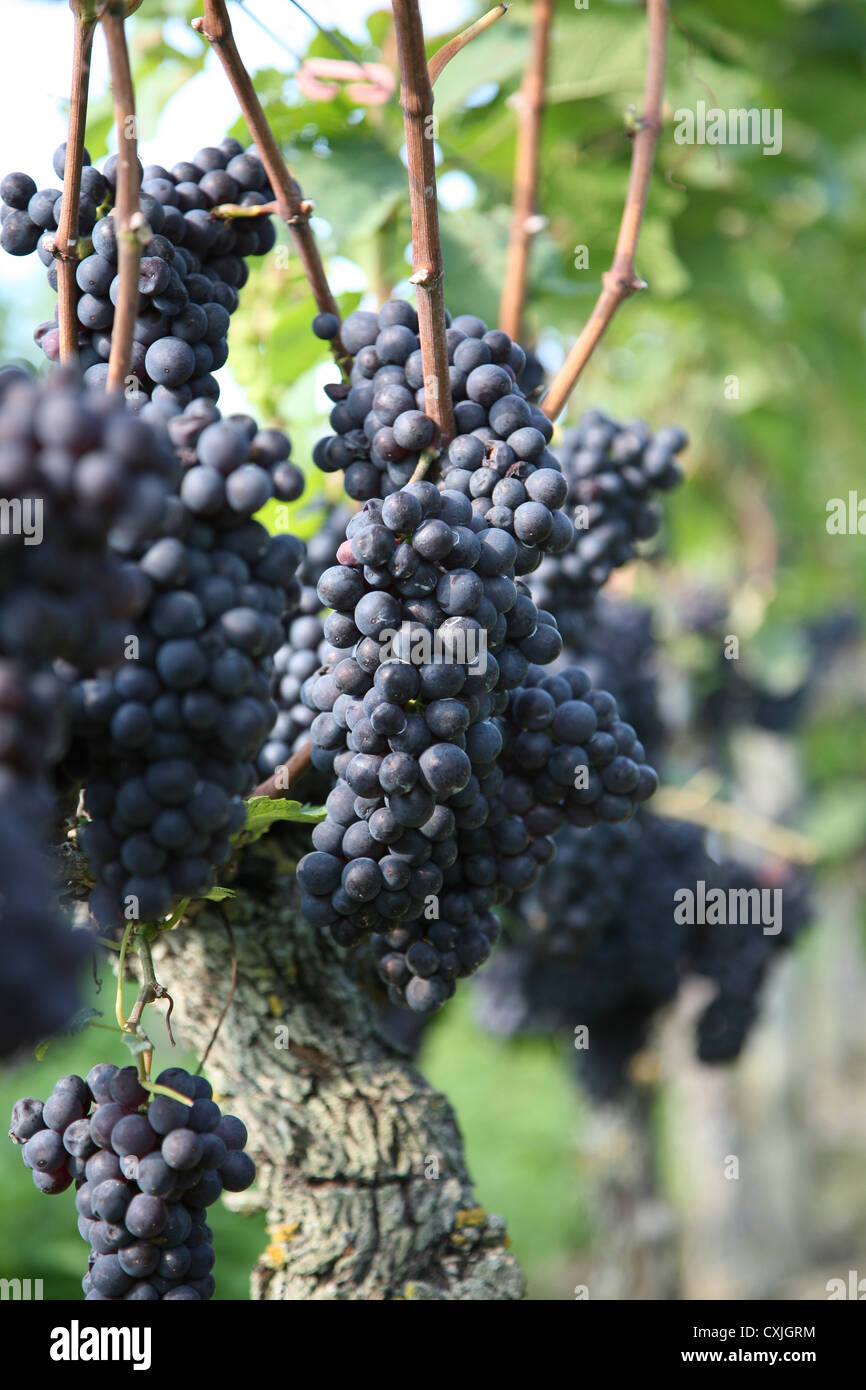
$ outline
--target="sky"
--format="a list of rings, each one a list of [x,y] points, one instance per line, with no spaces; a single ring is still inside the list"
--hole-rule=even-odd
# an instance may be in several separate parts
[[[39,186],[54,186],[57,181],[51,167],[52,152],[66,137],[65,106],[69,93],[72,16],[64,0],[3,0],[6,57],[0,93],[0,176],[14,169],[30,173]],[[203,70],[166,104],[156,130],[142,130],[139,153],[143,163],[162,163],[170,167],[187,152],[218,142],[238,117],[237,105],[217,58],[209,53]],[[291,49],[301,54],[315,29],[289,0],[249,0],[249,4],[230,3],[230,13],[239,49],[249,70],[267,66],[294,69],[293,59],[252,20],[253,13]],[[47,306],[42,267],[36,256],[17,258],[3,254],[0,266],[2,297],[11,308],[7,350],[34,358],[31,338],[32,326],[45,312],[33,314],[37,305]],[[383,7],[383,0],[305,0],[304,8],[323,25],[338,27],[351,38],[363,37],[365,16]],[[466,0],[421,0],[422,15],[427,33],[445,32],[461,22],[472,9]],[[94,98],[106,91],[108,75],[104,44],[95,36],[91,72],[91,93]],[[171,40],[179,47],[200,42],[181,21],[171,20]],[[160,0],[144,0],[141,15],[153,18],[161,12]],[[178,131],[182,132],[183,151],[179,151]]]

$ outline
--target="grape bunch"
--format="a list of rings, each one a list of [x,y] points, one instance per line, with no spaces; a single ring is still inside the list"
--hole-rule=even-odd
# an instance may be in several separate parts
[[[301,690],[306,680],[326,664],[332,649],[324,637],[324,621],[321,602],[316,591],[319,579],[326,568],[334,564],[337,550],[345,537],[345,529],[352,514],[343,506],[329,509],[319,531],[309,540],[305,557],[298,571],[301,590],[297,613],[288,630],[287,639],[275,654],[271,694],[278,711],[276,721],[257,761],[260,778],[266,779],[307,741],[315,711],[301,701]]]
[[[563,551],[572,538],[572,527],[561,509],[567,491],[558,463],[546,446],[552,435],[552,423],[524,396],[519,379],[526,361],[524,351],[500,330],[491,330],[475,315],[463,315],[448,321],[449,379],[458,436],[439,461],[449,489],[468,495],[474,513],[515,535],[537,560],[540,550]],[[335,402],[330,419],[335,435],[321,439],[313,451],[314,462],[325,472],[343,471],[346,493],[357,500],[386,497],[410,482],[423,452],[436,446],[434,421],[426,415],[417,314],[409,303],[391,299],[376,313],[360,310],[348,315],[340,330],[344,348],[354,359],[349,383],[326,388]]]
[[[64,755],[69,738],[68,684],[56,667],[73,667],[87,675],[117,657],[125,633],[145,603],[140,578],[124,549],[149,542],[164,523],[180,470],[163,427],[133,418],[120,400],[83,389],[76,373],[58,370],[39,384],[19,368],[0,372],[0,494],[3,498],[4,522],[0,545],[0,802],[15,811],[27,787],[47,791],[49,773]]]
[[[777,866],[768,866],[758,873],[734,861],[723,866],[719,884],[726,893],[737,892],[753,893],[755,889],[780,890],[783,910],[779,934],[765,934],[757,927],[741,922],[725,925],[705,925],[698,928],[689,946],[688,968],[712,982],[717,991],[699,1018],[696,1027],[696,1049],[698,1057],[705,1062],[727,1062],[738,1055],[757,1017],[760,993],[766,974],[779,952],[788,948],[811,919],[812,907],[808,878],[804,872],[788,870],[781,874]]]
[[[783,926],[779,935],[764,934],[760,923],[690,924],[675,919],[676,893],[702,881],[710,888],[762,887],[766,877],[733,862],[720,865],[708,857],[698,827],[642,814],[637,820],[588,830],[565,827],[558,838],[558,855],[543,880],[543,888],[525,894],[518,906],[523,928],[499,953],[477,990],[479,1018],[488,1030],[503,1036],[560,1031],[571,1034],[577,1025],[589,1025],[589,1046],[575,1052],[579,1073],[591,1092],[601,1097],[616,1094],[625,1083],[630,1059],[645,1046],[656,1012],[674,999],[684,978],[696,973],[714,982],[717,991],[697,1021],[696,1050],[702,1062],[728,1061],[738,1053],[757,1014],[757,999],[769,965],[809,919],[805,885],[799,874],[790,874],[783,888]]]
[[[545,835],[555,832],[565,819],[580,827],[627,820],[657,790],[658,780],[633,727],[620,719],[616,700],[608,691],[592,688],[588,674],[581,667],[571,666],[548,676],[541,667],[531,667],[522,686],[511,692],[502,722],[505,732],[501,764],[505,777],[502,794],[512,812],[525,816],[527,825]]]
[[[0,1036],[0,1057],[7,1057],[65,1028],[79,1006],[78,977],[87,955],[88,942],[86,934],[69,930],[59,917],[50,868],[40,842],[48,809],[43,798],[22,785],[17,788],[14,799],[0,801]]]
[[[584,627],[584,615],[613,571],[635,557],[638,543],[655,535],[660,523],[660,512],[653,499],[657,492],[673,490],[682,480],[682,470],[675,457],[686,445],[688,436],[678,427],[665,428],[654,435],[641,420],[619,425],[598,410],[586,411],[575,429],[565,433],[559,451],[562,470],[568,489],[567,503],[573,510],[575,534],[568,552],[555,560],[543,559],[532,580],[533,592],[539,605],[559,613],[565,643],[578,646]]]
[[[350,946],[373,933],[372,946],[393,1001],[427,1013],[453,994],[455,977],[471,973],[487,956],[500,931],[492,908],[531,884],[554,850],[540,815],[525,818],[514,808],[502,762],[508,694],[528,678],[532,662],[539,668],[559,657],[562,645],[552,614],[538,611],[515,571],[521,543],[505,529],[489,527],[464,494],[421,480],[365,505],[350,521],[336,564],[323,572],[317,597],[331,611],[323,624],[325,641],[334,644],[333,660],[305,680],[300,696],[316,712],[311,726],[314,765],[338,778],[326,802],[327,817],[313,832],[314,851],[297,865],[303,910],[311,922],[328,928],[339,945]]]
[[[57,658],[91,670],[109,658],[142,600],[136,577],[120,548],[146,542],[162,524],[168,505],[168,489],[176,483],[179,471],[165,432],[131,416],[120,400],[82,390],[73,372],[59,371],[40,384],[21,371],[7,370],[0,378],[0,493],[4,500],[5,523],[0,541],[0,652],[6,660],[39,667]]]
[[[273,200],[259,155],[228,138],[217,147],[206,147],[170,171],[157,164],[141,169],[140,209],[147,223],[148,239],[142,247],[138,308],[130,370],[138,388],[130,397],[169,399],[183,407],[195,398],[219,399],[219,387],[212,374],[227,360],[226,334],[242,288],[248,277],[247,258],[264,254],[275,245],[275,231],[268,216],[221,219],[212,216],[212,208],[221,204],[261,206]],[[116,190],[117,160],[113,155],[97,171],[85,150],[81,179],[78,229],[80,258],[77,268],[80,361],[89,385],[105,386],[118,287],[116,229],[112,206]],[[58,279],[53,247],[64,195],[59,188],[38,189],[30,176],[16,171],[0,181],[0,245],[11,254],[26,255],[35,250],[48,270],[49,283],[56,290]],[[59,358],[59,335],[56,319],[39,325],[33,336],[51,362]],[[64,144],[55,153],[52,166],[61,182],[64,174]]]
[[[644,1046],[655,1011],[673,999],[679,986],[681,961],[690,929],[674,921],[674,892],[690,882],[695,871],[704,868],[700,830],[685,825],[648,818],[643,823],[603,825],[589,831],[566,826],[558,840],[558,855],[544,880],[544,893],[528,894],[519,907],[529,927],[498,955],[480,988],[480,1021],[492,1031],[512,1035],[528,1032],[570,1032],[581,1024],[589,1027],[588,1047],[575,1053],[580,1076],[594,1095],[614,1095],[625,1083],[628,1060]]]
[[[594,686],[610,691],[617,701],[620,717],[640,731],[640,739],[651,761],[661,755],[667,735],[661,707],[658,676],[659,654],[651,609],[638,604],[609,600],[601,594],[588,614],[581,637],[568,652],[569,657],[586,669]]]
[[[303,543],[286,533],[272,538],[253,516],[272,496],[298,495],[303,477],[289,460],[290,440],[277,430],[260,430],[249,416],[222,418],[213,403],[201,399],[169,417],[167,427],[184,471],[165,533],[137,554],[134,565],[147,598],[117,670],[75,683],[72,693],[74,744],[67,773],[83,787],[86,821],[78,836],[98,881],[90,900],[95,919],[110,928],[125,910],[146,922],[165,915],[175,898],[205,894],[213,884],[213,870],[229,862],[232,837],[246,820],[243,798],[257,784],[256,761],[278,714],[270,695],[273,653],[279,649],[301,593],[295,574],[303,555]],[[150,404],[144,412],[165,413],[165,404]]]
[[[56,818],[51,782],[55,768],[67,751],[69,732],[69,686],[62,670],[72,664],[87,675],[116,657],[124,635],[145,602],[140,579],[120,545],[145,545],[163,524],[179,470],[164,429],[131,417],[120,401],[83,389],[76,374],[59,370],[39,384],[19,369],[0,372],[0,483],[4,523],[0,537],[0,853],[3,894],[0,905],[0,1054],[5,1055],[66,1026],[78,1005],[76,978],[85,949],[80,937],[63,928],[54,902],[51,870],[43,851]]]
[[[89,1070],[86,1080],[74,1075],[59,1079],[45,1103],[33,1098],[19,1099],[12,1111],[10,1132],[39,1192],[57,1196],[75,1183],[79,1233],[91,1248],[82,1287],[87,1301],[204,1301],[215,1291],[213,1237],[205,1213],[223,1192],[241,1192],[255,1181],[255,1164],[244,1151],[247,1135],[241,1119],[221,1112],[205,1079],[174,1067],[162,1072],[156,1081],[192,1103],[161,1094],[148,1095],[133,1066],[122,1068],[102,1062]]]

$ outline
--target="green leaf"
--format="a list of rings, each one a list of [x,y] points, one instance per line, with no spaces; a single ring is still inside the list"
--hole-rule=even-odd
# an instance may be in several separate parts
[[[318,807],[286,799],[273,799],[264,796],[253,798],[248,804],[246,825],[240,833],[247,842],[258,839],[269,830],[272,824],[279,821],[287,821],[305,824],[316,824],[325,818],[326,812],[324,807]]]
[[[205,900],[214,901],[219,902],[236,896],[235,890],[219,885],[215,885],[205,896]]]
[[[66,1026],[56,1034],[40,1042],[34,1049],[34,1055],[38,1061],[43,1061],[51,1044],[59,1038],[72,1036],[84,1032],[93,1018],[103,1018],[102,1012],[93,1008],[85,1007],[78,1010],[71,1018]]]

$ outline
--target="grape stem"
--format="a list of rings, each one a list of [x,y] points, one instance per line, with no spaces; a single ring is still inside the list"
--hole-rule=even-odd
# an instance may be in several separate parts
[[[135,920],[129,920],[126,925],[121,943],[118,963],[116,1003],[115,1011],[118,1024],[122,1031],[128,1031],[128,1021],[123,1010],[123,1000],[122,995],[124,971],[127,953],[131,938],[135,928]]]
[[[431,85],[435,84],[442,71],[453,58],[474,39],[484,32],[507,13],[509,5],[501,2],[440,48],[429,60],[428,69]]]
[[[178,1091],[166,1085],[148,1080],[141,1080],[141,1084],[143,1088],[153,1095],[162,1095],[177,1101],[190,1108],[194,1103],[193,1099],[189,1098]]]
[[[432,464],[438,459],[439,455],[438,450],[432,449],[422,453],[410,479],[410,483],[412,483],[423,480],[427,475]]]
[[[440,447],[454,438],[455,422],[450,388],[443,277],[443,261],[439,225],[435,162],[436,119],[433,114],[433,96],[418,0],[394,0],[393,11],[401,84],[400,102],[403,113],[409,183],[413,260],[413,273],[409,280],[416,289],[426,413],[436,423]]]
[[[512,212],[505,276],[500,303],[499,326],[515,341],[521,341],[527,287],[531,242],[539,227],[536,208],[541,133],[545,104],[545,93],[549,47],[554,8],[553,0],[534,0],[530,59],[517,100],[516,152]]]
[[[275,201],[266,204],[248,206],[230,203],[217,205],[210,210],[210,216],[227,220],[249,218],[253,219],[273,215],[279,215],[280,211],[279,204]],[[311,202],[308,206],[312,209],[313,205]]]
[[[191,25],[215,50],[229,80],[274,192],[278,212],[292,238],[319,312],[334,314],[340,321],[341,315],[329,285],[319,250],[310,223],[313,204],[306,200],[284,159],[247,70],[237,49],[225,0],[204,0],[204,16],[193,20]],[[335,359],[345,376],[352,363],[338,335],[331,342]]]
[[[158,928],[158,932],[168,931],[176,927],[185,913],[189,905],[190,901],[190,897],[185,897],[180,902],[175,910]]]
[[[309,740],[283,764],[279,765],[271,776],[258,785],[251,794],[251,798],[264,796],[273,799],[278,799],[285,796],[295,781],[305,774],[311,766],[312,740]]]
[[[70,105],[64,171],[64,191],[60,221],[54,239],[53,254],[57,262],[58,321],[60,360],[64,363],[75,363],[78,358],[78,323],[77,312],[78,290],[76,275],[78,260],[78,228],[81,173],[82,169],[93,35],[96,23],[90,6],[72,1],[74,32]]]
[[[171,1017],[174,1005],[171,995],[167,989],[160,984],[156,976],[150,942],[146,934],[140,937],[139,952],[142,968],[143,983],[140,998],[145,995],[144,1004],[157,1000],[163,999],[168,1001],[168,1006],[164,1020],[171,1045],[176,1045],[171,1026]],[[189,902],[185,899],[184,904]]]
[[[642,115],[635,122],[629,183],[612,265],[602,278],[603,288],[588,320],[541,403],[541,408],[551,421],[559,415],[607,327],[620,305],[632,294],[647,287],[635,272],[635,256],[646,205],[656,146],[661,127],[666,54],[668,8],[666,0],[647,0],[648,38],[646,72]]]
[[[134,328],[138,310],[141,245],[138,232],[145,226],[139,207],[140,180],[137,153],[137,133],[134,92],[124,26],[127,7],[122,3],[111,3],[104,9],[100,18],[106,41],[113,98],[117,145],[116,189],[115,208],[119,287],[111,339],[107,385],[109,391],[123,389],[130,369]]]

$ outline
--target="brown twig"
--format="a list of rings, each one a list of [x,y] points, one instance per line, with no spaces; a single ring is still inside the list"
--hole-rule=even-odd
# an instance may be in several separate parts
[[[464,47],[504,16],[510,6],[506,3],[502,3],[485,13],[482,17],[440,48],[429,60],[428,69],[431,85],[434,84],[445,67]]]
[[[590,317],[541,403],[541,408],[551,420],[559,414],[617,309],[627,297],[646,286],[635,273],[635,256],[645,209],[656,144],[660,130],[665,68],[668,11],[666,0],[647,0],[648,36],[648,52],[642,116],[636,122],[628,188],[612,265],[603,277],[603,288]]]
[[[251,793],[251,797],[268,797],[272,799],[278,799],[285,796],[295,781],[307,772],[311,765],[312,739],[284,763],[277,767],[272,775],[257,786]]]
[[[515,341],[521,340],[531,244],[535,229],[536,205],[539,165],[539,151],[544,108],[549,42],[554,10],[553,0],[534,0],[530,59],[518,98],[517,133],[512,215],[505,275],[500,304],[499,326]]]
[[[444,299],[443,264],[439,226],[435,168],[433,99],[418,0],[394,0],[393,11],[401,81],[401,106],[403,110],[409,180],[413,257],[412,284],[416,286],[426,414],[436,423],[440,444],[446,444],[454,435],[455,428],[450,386]]]
[[[339,309],[331,291],[310,222],[313,204],[305,199],[283,157],[276,139],[269,125],[250,76],[237,49],[225,0],[204,0],[204,17],[192,20],[192,26],[214,49],[223,66],[264,166],[275,197],[278,213],[290,233],[320,313],[330,313],[341,319]],[[338,335],[331,344],[337,362],[345,373],[351,363]]]
[[[78,228],[81,174],[82,170],[92,45],[95,22],[86,5],[77,4],[73,1],[74,35],[70,106],[64,169],[64,189],[61,218],[54,239],[53,253],[57,261],[58,320],[60,360],[65,363],[77,361],[79,325],[77,315],[78,288],[76,278],[78,259]]]
[[[138,309],[141,244],[138,233],[143,221],[139,207],[140,178],[137,154],[137,136],[134,92],[124,27],[126,7],[123,3],[111,3],[100,16],[107,47],[114,108],[117,148],[115,209],[119,288],[112,331],[107,386],[108,391],[123,389],[130,367],[134,327]]]

